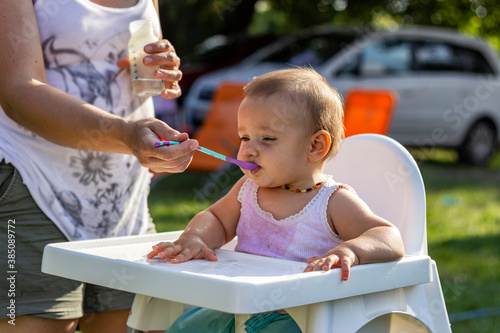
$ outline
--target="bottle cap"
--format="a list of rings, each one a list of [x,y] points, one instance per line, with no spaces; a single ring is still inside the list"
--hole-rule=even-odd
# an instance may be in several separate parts
[[[131,34],[142,33],[148,33],[152,32],[153,26],[152,22],[149,20],[138,20],[131,22],[129,25],[129,29]]]

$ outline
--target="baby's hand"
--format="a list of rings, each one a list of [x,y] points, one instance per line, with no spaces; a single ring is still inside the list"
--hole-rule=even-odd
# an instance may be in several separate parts
[[[304,271],[304,272],[308,272],[322,270],[327,271],[333,268],[341,268],[341,278],[343,281],[347,281],[349,277],[350,273],[350,268],[355,265],[359,264],[359,260],[356,254],[350,249],[347,247],[339,246],[329,251],[323,256],[315,256],[307,259],[308,265]]]
[[[173,242],[161,242],[153,246],[153,250],[147,256],[150,260],[156,256],[160,258],[170,258],[171,263],[179,263],[187,261],[191,259],[206,259],[212,261],[218,261],[217,257],[214,251],[205,244],[202,239],[196,236],[184,236]]]

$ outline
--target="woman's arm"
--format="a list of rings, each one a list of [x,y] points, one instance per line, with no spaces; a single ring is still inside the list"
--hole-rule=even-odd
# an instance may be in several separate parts
[[[159,16],[159,9],[158,0],[152,0],[155,8]]]
[[[143,165],[157,172],[174,172],[183,171],[188,165],[198,142],[188,139],[187,134],[182,134],[174,130],[164,123],[155,119],[147,119],[136,121],[129,121],[106,112],[47,84],[41,47],[33,6],[30,0],[0,1],[0,55],[2,60],[0,64],[0,104],[7,116],[21,125],[53,143],[72,148],[131,154],[135,155]],[[154,143],[158,138],[181,141],[187,141],[168,150],[154,149]],[[168,55],[154,54],[154,63],[174,59],[170,52]],[[159,45],[151,52],[157,52],[163,47]]]

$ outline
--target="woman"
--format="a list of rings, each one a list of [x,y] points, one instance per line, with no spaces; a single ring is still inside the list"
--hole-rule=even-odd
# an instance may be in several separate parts
[[[152,20],[158,34],[160,30],[157,12],[157,0],[17,0],[0,2],[0,52],[2,61],[0,66],[0,224],[2,277],[1,290],[13,290],[0,296],[2,309],[12,308],[1,312],[0,331],[17,332],[73,332],[78,324],[82,332],[126,332],[125,324],[133,295],[42,274],[40,266],[44,244],[55,242],[141,234],[155,231],[146,206],[151,175],[147,169],[157,172],[181,172],[187,167],[198,143],[153,117],[154,113],[151,98],[141,98],[132,94],[127,55],[128,27],[131,20],[146,19]],[[143,63],[163,67],[154,74],[167,83],[162,94],[166,99],[180,96],[178,82],[183,74],[178,70],[180,61],[170,43],[164,39],[144,47],[149,56]],[[167,151],[153,148],[159,138],[183,142]]]

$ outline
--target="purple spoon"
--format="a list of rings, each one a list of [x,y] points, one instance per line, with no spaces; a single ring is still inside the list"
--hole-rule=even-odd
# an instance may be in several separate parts
[[[259,165],[239,160],[229,157],[223,155],[215,152],[203,147],[199,146],[198,145],[197,150],[198,150],[209,155],[227,162],[233,163],[237,165],[241,168],[246,170],[250,170],[250,171],[255,169],[260,166]],[[155,147],[167,146],[172,145],[178,144],[181,142],[173,141],[160,141],[155,143]]]

